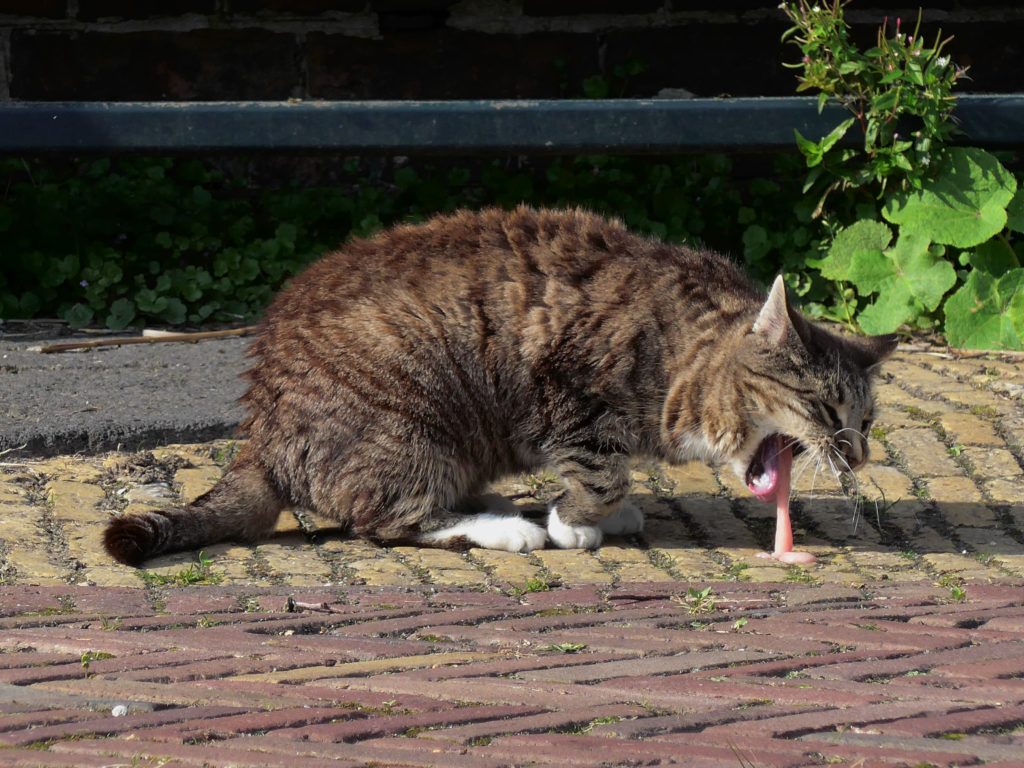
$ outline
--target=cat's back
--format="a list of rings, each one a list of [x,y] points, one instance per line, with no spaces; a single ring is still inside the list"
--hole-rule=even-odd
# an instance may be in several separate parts
[[[720,277],[722,291],[746,279],[728,260],[709,253],[673,246],[628,231],[621,222],[580,209],[538,209],[522,206],[512,210],[493,208],[437,216],[423,223],[399,225],[367,239],[357,239],[328,254],[297,277],[280,294],[266,314],[269,321],[327,311],[336,316],[411,295],[427,301],[482,300],[491,288],[514,284],[527,291],[566,287],[577,290],[590,300],[603,301],[624,287],[623,278],[644,271],[650,277],[685,272],[704,282]],[[539,296],[526,296],[526,301],[541,301]]]

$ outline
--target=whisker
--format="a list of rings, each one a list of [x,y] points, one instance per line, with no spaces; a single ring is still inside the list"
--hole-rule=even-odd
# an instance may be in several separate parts
[[[799,444],[800,441],[796,438],[792,438],[789,443],[785,444],[778,449],[773,455],[769,457],[769,460],[773,460],[777,458],[782,453],[787,449]]]
[[[857,529],[863,500],[859,487],[859,482],[856,476],[845,457],[842,453],[833,447],[831,451],[835,453],[836,458],[845,466],[845,472],[841,473],[846,476],[853,487],[852,500],[854,511],[854,533]],[[837,471],[837,477],[842,483],[842,479]],[[849,498],[850,494],[847,490],[847,495]]]
[[[867,437],[863,433],[856,429],[851,427],[844,427],[834,433],[833,437],[843,432],[849,431],[859,436],[866,441]]]

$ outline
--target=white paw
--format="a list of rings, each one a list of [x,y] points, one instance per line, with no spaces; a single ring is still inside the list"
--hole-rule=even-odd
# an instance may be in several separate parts
[[[545,547],[547,534],[544,528],[517,515],[507,515],[487,513],[470,516],[451,527],[422,534],[417,537],[418,542],[437,545],[442,544],[448,539],[464,538],[481,548],[501,550],[512,552],[527,552]]]
[[[643,513],[632,504],[624,503],[618,511],[599,521],[598,526],[606,535],[626,535],[638,533],[643,530],[644,522]]]
[[[563,523],[559,517],[556,506],[552,506],[548,519],[548,535],[553,543],[558,547],[564,549],[571,549],[575,548],[592,549],[596,548],[602,543],[603,535],[601,528],[594,526],[576,526]]]

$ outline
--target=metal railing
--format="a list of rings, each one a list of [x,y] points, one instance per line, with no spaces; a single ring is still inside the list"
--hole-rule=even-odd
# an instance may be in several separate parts
[[[548,101],[418,101],[154,102],[0,102],[0,154],[169,152],[300,151],[393,154],[426,154],[679,153],[695,151],[780,150],[794,148],[794,129],[813,139],[824,135],[848,115],[842,108],[831,104],[819,115],[814,97],[785,98],[556,100]],[[992,149],[1024,146],[1024,94],[960,96],[955,113],[967,142]]]

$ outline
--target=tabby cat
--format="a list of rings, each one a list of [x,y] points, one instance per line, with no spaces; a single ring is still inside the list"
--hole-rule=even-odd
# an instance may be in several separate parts
[[[580,210],[465,210],[354,241],[316,263],[286,286],[266,313],[260,335],[253,345],[243,429],[249,439],[216,487],[186,507],[113,518],[104,537],[109,553],[131,565],[160,553],[197,548],[227,539],[254,541],[272,530],[282,508],[294,506],[342,524],[355,536],[436,546],[468,545],[523,552],[546,546],[596,548],[605,533],[636,533],[643,525],[641,513],[623,502],[630,486],[630,457],[646,456],[677,463],[696,458],[732,467],[758,497],[779,500],[781,537],[794,450],[847,473],[865,464],[872,411],[871,371],[894,348],[894,337],[845,338],[810,323],[789,305],[781,277],[765,297],[730,260],[710,252],[666,244],[628,232],[621,223]],[[546,466],[559,475],[566,490],[548,511],[546,529],[483,493],[493,479]]]

